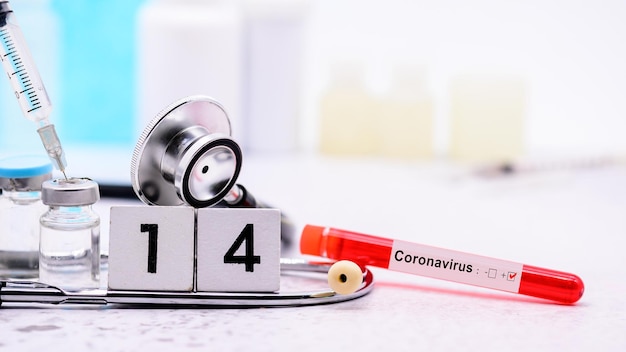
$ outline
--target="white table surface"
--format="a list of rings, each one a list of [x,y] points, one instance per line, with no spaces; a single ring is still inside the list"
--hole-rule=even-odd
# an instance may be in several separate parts
[[[349,302],[312,307],[264,309],[122,309],[95,306],[47,306],[3,305],[0,309],[0,351],[40,351],[231,350],[235,351],[398,350],[458,351],[462,350],[579,351],[626,351],[626,238],[626,166],[613,166],[589,170],[544,172],[488,180],[471,175],[468,170],[443,163],[402,162],[376,159],[302,157],[247,157],[239,180],[259,198],[281,208],[300,225],[307,223],[331,226],[501,258],[578,274],[585,281],[586,293],[576,305],[561,305],[528,297],[374,269],[376,286],[369,296]],[[96,208],[103,218],[103,234],[108,233],[108,207],[124,201],[103,199]]]

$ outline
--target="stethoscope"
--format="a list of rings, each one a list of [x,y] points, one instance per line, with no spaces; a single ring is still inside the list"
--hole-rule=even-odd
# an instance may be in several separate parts
[[[187,205],[197,208],[213,206],[238,207],[264,207],[243,186],[236,184],[242,165],[242,150],[231,136],[230,122],[224,108],[217,101],[205,96],[192,96],[180,100],[168,106],[148,124],[139,138],[133,153],[131,164],[131,181],[133,189],[139,199],[149,205]],[[14,302],[30,302],[60,304],[128,304],[146,306],[244,307],[302,306],[335,303],[355,299],[369,293],[374,285],[372,272],[353,263],[312,262],[293,259],[281,259],[281,276],[293,275],[325,277],[332,289],[314,290],[303,292],[250,293],[141,291],[97,290],[70,292],[43,283],[24,281],[0,281],[0,304]],[[282,218],[281,239],[284,245],[290,244],[293,227],[287,218]]]
[[[167,206],[184,205],[200,208],[215,206],[230,207],[263,208],[267,206],[257,200],[245,187],[236,183],[242,166],[242,151],[237,142],[231,138],[231,128],[230,121],[224,108],[218,101],[206,96],[197,95],[184,98],[169,105],[150,121],[141,134],[136,144],[131,161],[131,183],[136,196],[146,204]],[[281,239],[283,246],[290,246],[293,241],[294,226],[286,216],[282,216],[281,229]]]

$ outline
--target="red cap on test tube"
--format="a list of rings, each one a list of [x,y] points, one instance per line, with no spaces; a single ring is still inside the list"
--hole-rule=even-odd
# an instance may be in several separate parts
[[[350,260],[362,265],[370,265],[387,269],[505,291],[522,294],[569,304],[576,302],[581,298],[584,291],[584,285],[581,279],[573,274],[472,254],[451,250],[326,227],[307,225],[302,232],[300,248],[303,254],[320,256],[337,260]]]

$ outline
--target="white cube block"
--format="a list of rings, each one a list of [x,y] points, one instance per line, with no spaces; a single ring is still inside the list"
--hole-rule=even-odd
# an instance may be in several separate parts
[[[272,292],[280,289],[280,210],[272,209],[222,209],[207,208],[198,210],[197,215],[197,291],[244,292]]]
[[[117,206],[110,209],[109,267],[108,284],[109,289],[126,290],[189,291],[193,291],[195,227],[195,218],[194,209],[190,207],[175,206],[171,207],[161,206]]]

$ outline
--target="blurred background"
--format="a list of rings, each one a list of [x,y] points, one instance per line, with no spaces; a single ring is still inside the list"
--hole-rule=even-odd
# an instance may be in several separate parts
[[[151,118],[173,101],[190,94],[208,94],[223,103],[232,120],[234,135],[248,155],[309,153],[326,155],[363,156],[425,161],[446,159],[456,162],[497,162],[554,155],[568,157],[620,155],[626,151],[626,65],[626,22],[626,2],[605,0],[591,2],[547,1],[444,0],[438,1],[378,0],[281,0],[202,1],[196,0],[12,0],[12,6],[54,106],[51,118],[65,147],[70,168],[83,153],[123,153],[129,156],[139,133]],[[43,152],[33,123],[24,119],[6,81],[0,85],[0,155],[29,150]],[[121,165],[126,175],[128,163]]]
[[[511,349],[511,341],[522,341],[533,350],[575,350],[590,346],[624,351],[624,300],[626,209],[626,0],[567,1],[561,0],[134,0],[10,0],[54,106],[51,117],[66,151],[69,176],[89,176],[100,183],[130,183],[130,158],[139,133],[153,117],[175,100],[194,94],[209,95],[222,102],[230,116],[235,138],[245,149],[241,181],[258,199],[280,208],[297,225],[318,224],[517,261],[580,274],[589,289],[579,307],[532,305],[491,295],[462,297],[454,286],[376,271],[379,287],[368,302],[341,310],[348,326],[357,326],[358,334],[339,341],[367,341],[369,349],[381,347],[395,333],[407,346],[422,342],[451,349],[466,341]],[[0,156],[26,151],[44,153],[33,123],[24,118],[6,79],[0,77]],[[119,198],[99,201],[103,251],[108,249],[109,206],[122,204]],[[291,324],[284,334],[328,342],[328,334],[321,335],[320,315],[311,314],[313,334],[291,333],[301,325]],[[410,306],[435,322],[418,333],[405,331],[418,316],[405,313]],[[526,169],[550,169],[558,172],[529,172],[520,177],[483,177],[476,169],[498,173]],[[296,246],[282,249],[281,256],[299,255]],[[388,321],[386,333],[367,321]],[[19,319],[16,332],[33,324]],[[579,172],[583,168],[608,165],[621,165]],[[318,346],[304,339],[299,346]],[[247,329],[264,338],[263,330]],[[371,335],[387,339],[372,342]],[[49,340],[30,339],[41,345]],[[444,325],[447,339],[440,339]],[[305,314],[297,313],[298,324]]]

